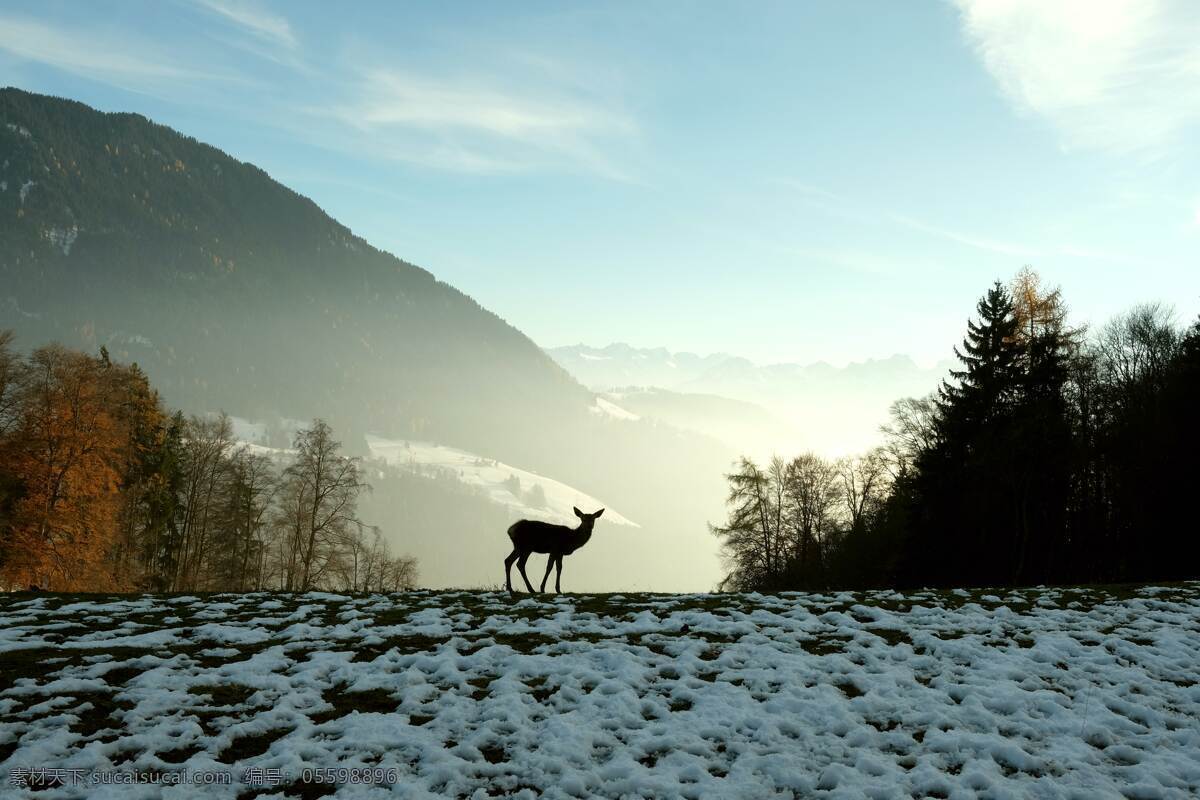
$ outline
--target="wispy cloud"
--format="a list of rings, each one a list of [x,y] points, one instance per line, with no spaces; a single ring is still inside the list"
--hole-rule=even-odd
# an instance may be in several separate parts
[[[863,226],[898,226],[938,239],[985,252],[1036,262],[1064,258],[1128,265],[1136,265],[1139,260],[1125,253],[1097,247],[1049,243],[1031,244],[1006,240],[927,221],[874,206],[811,184],[787,179],[774,179],[775,183],[794,189],[799,200],[830,215]],[[792,254],[820,260],[866,273],[885,274],[893,271],[898,263],[892,253],[878,254],[860,250],[787,247],[783,249]],[[1200,225],[1200,210],[1196,221]]]
[[[1155,157],[1163,155],[1200,121],[1200,2],[1183,0],[953,0],[960,10],[964,33],[1003,92],[1019,110],[1044,117],[1056,128],[1065,146],[1090,148]]]
[[[279,15],[271,13],[249,3],[235,0],[194,0],[197,4],[217,14],[246,32],[269,43],[294,50],[298,46],[298,42],[287,19]]]
[[[230,109],[318,145],[349,152],[361,158],[404,162],[435,169],[483,175],[535,171],[574,171],[622,181],[637,181],[621,160],[640,132],[634,120],[609,93],[603,96],[571,80],[557,80],[552,58],[531,59],[521,50],[519,59],[500,49],[468,70],[448,76],[402,64],[389,52],[371,61],[363,53],[349,52],[317,68],[286,18],[252,5],[226,0],[190,0],[212,23],[200,30],[226,47],[240,49],[281,66],[304,81],[304,100],[289,99],[300,95],[271,96]],[[195,101],[200,83],[263,85],[243,63],[231,58],[214,59],[194,43],[173,50],[134,32],[87,29],[0,13],[0,51],[124,89],[166,97],[179,96],[184,82]],[[205,99],[215,107],[229,105],[229,100],[208,93]],[[574,74],[561,67],[556,74]]]
[[[887,215],[890,220],[912,229],[977,249],[1020,258],[1034,258],[1043,255],[1043,251],[1019,244],[1001,241],[926,223],[905,215],[891,213]]]
[[[557,147],[565,147],[581,135],[607,130],[627,133],[630,127],[627,121],[596,108],[574,101],[540,101],[513,93],[460,82],[435,80],[395,71],[376,71],[366,75],[366,97],[364,103],[343,110],[342,115],[350,122],[367,126],[394,125],[434,129],[455,128],[518,140],[535,140]]]
[[[813,184],[788,178],[773,178],[770,182],[788,188],[803,197],[809,198],[817,204],[842,203],[846,200],[840,195]]]
[[[131,37],[115,37],[102,31],[56,27],[22,17],[0,15],[0,48],[21,59],[42,64],[134,91],[146,92],[181,79],[213,79],[229,77],[175,63],[171,57],[155,44]]]
[[[634,137],[638,129],[631,117],[593,99],[556,92],[550,87],[515,87],[473,77],[439,78],[394,68],[371,68],[344,82],[351,99],[329,107],[309,107],[308,113],[343,124],[367,140],[381,153],[397,159],[417,161],[433,166],[471,172],[503,172],[553,165],[579,167],[614,179],[631,179],[607,154],[605,144]]]
[[[794,191],[799,200],[832,216],[858,224],[873,226],[898,226],[944,240],[981,250],[1013,257],[1032,258],[1043,255],[1044,251],[1018,243],[1004,241],[931,223],[869,204],[809,183],[788,179],[774,179],[775,183],[785,186]]]

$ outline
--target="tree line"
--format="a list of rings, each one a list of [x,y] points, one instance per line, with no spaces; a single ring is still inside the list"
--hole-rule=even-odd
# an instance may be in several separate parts
[[[1062,294],[1027,267],[1006,285],[997,280],[979,301],[956,356],[961,363],[932,395],[895,401],[879,447],[860,457],[831,461],[810,453],[788,460],[777,457],[763,467],[743,457],[729,476],[728,520],[710,528],[719,539],[727,574],[720,588],[738,590],[1099,583],[1182,579],[1200,576],[1200,548],[1187,498],[1200,477],[1200,320],[1181,329],[1163,304],[1139,304],[1096,330],[1070,324]]]
[[[292,451],[285,454],[236,442],[228,416],[190,417],[168,410],[138,366],[115,363],[103,347],[97,357],[52,344],[22,357],[14,351],[12,333],[0,331],[0,590],[38,588],[59,591],[249,591],[262,589],[375,591],[412,589],[417,578],[415,558],[392,556],[379,528],[365,525],[357,513],[359,497],[369,489],[361,459],[344,455],[328,424],[319,419],[295,434]]]

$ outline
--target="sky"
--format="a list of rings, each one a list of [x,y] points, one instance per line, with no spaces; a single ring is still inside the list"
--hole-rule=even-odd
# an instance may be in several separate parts
[[[620,342],[703,353],[730,352],[762,362],[823,360],[836,364],[906,353],[926,367],[949,357],[984,290],[1028,264],[1062,291],[1075,320],[1099,324],[1139,301],[1172,303],[1182,325],[1200,314],[1200,15],[1195,0],[936,0],[925,2],[352,3],[183,0],[70,2],[7,0],[0,9],[0,84],[79,100],[105,111],[135,111],[259,166],[370,241],[464,291],[545,346]]]

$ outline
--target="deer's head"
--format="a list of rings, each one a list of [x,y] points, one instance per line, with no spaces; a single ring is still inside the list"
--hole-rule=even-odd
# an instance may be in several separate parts
[[[581,528],[585,530],[591,530],[596,519],[602,515],[605,509],[601,509],[593,513],[589,514],[580,511],[577,507],[573,507],[574,514],[581,519]]]

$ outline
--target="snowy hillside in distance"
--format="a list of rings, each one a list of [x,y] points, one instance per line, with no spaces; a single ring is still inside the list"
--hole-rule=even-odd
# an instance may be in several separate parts
[[[569,568],[571,590],[611,586],[612,575],[622,575],[623,586],[644,587],[648,578],[621,571],[629,537],[642,536],[646,529],[600,498],[557,480],[467,451],[430,442],[401,440],[368,434],[362,441],[368,450],[362,462],[364,478],[372,488],[360,496],[356,512],[366,525],[378,527],[392,551],[417,558],[421,586],[431,588],[488,587],[504,580],[502,561],[512,546],[504,531],[519,518],[538,519],[576,527],[579,523],[572,510],[573,505],[588,513],[605,507],[599,534],[589,543],[585,557],[574,559]],[[237,439],[232,449],[268,458],[279,473],[295,462],[296,450]],[[540,570],[545,556],[537,556],[532,571]],[[243,422],[237,429],[243,434],[254,427]]]
[[[597,396],[594,405],[590,407],[592,413],[622,420],[635,421],[640,419],[639,415],[628,410],[619,405],[610,398],[602,396]]]
[[[640,526],[600,500],[560,481],[466,451],[429,442],[390,439],[368,434],[365,438],[371,457],[381,459],[390,466],[450,470],[463,484],[483,490],[492,502],[510,509],[515,514],[574,526],[578,521],[573,512],[573,506],[588,512],[605,507],[604,521],[608,523],[636,528]],[[265,426],[233,418],[236,449],[267,457],[280,466],[289,465],[296,454],[293,449],[269,447],[263,444]],[[638,419],[634,415],[599,397],[593,411],[622,419]],[[543,506],[530,502],[531,493],[545,499]]]
[[[573,512],[573,506],[589,513],[605,507],[604,521],[614,524],[635,527],[639,526],[602,501],[562,482],[491,459],[458,449],[427,442],[388,439],[367,434],[367,445],[373,457],[381,458],[393,466],[411,465],[452,470],[462,483],[483,489],[493,502],[511,508],[517,515],[575,526],[578,521]],[[545,505],[532,504],[528,498],[540,486]],[[514,476],[518,482],[520,494],[513,494],[511,483]]]

